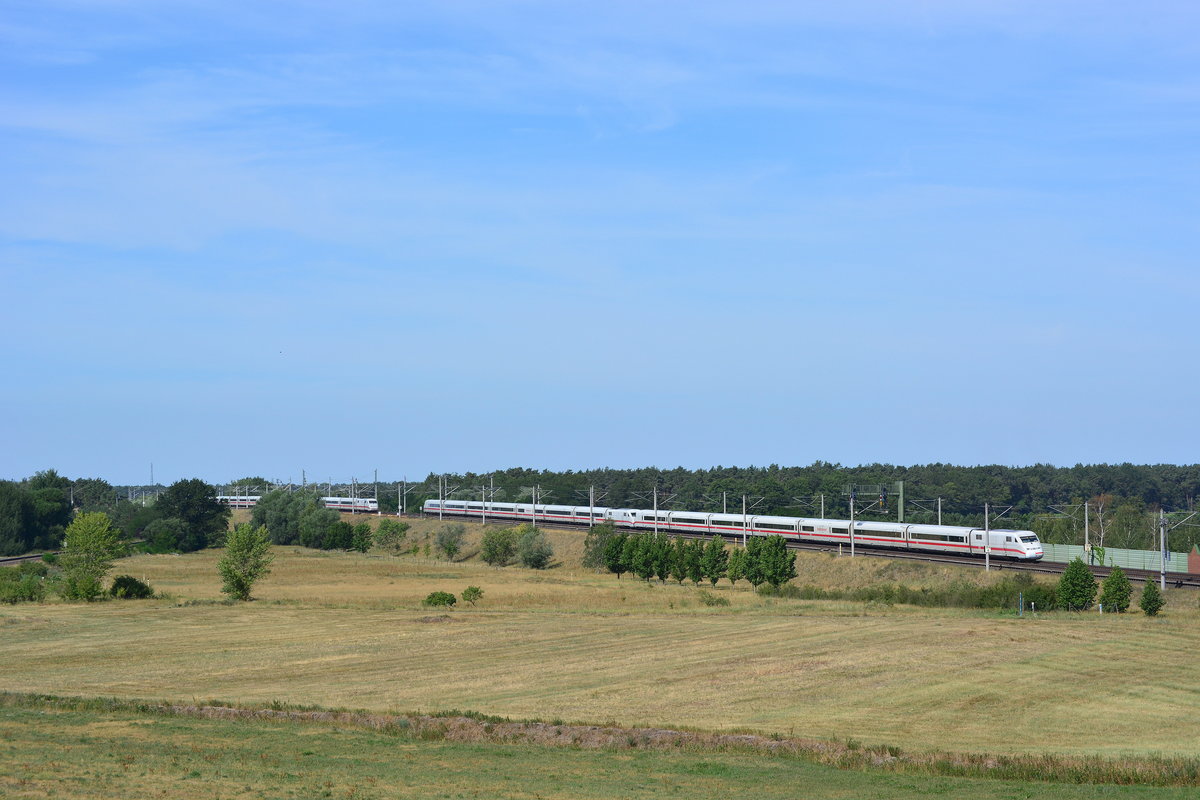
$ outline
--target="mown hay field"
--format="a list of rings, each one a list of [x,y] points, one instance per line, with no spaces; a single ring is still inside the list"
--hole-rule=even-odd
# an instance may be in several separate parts
[[[580,533],[551,533],[561,558],[549,571],[486,567],[473,558],[457,564],[418,556],[361,555],[280,548],[273,573],[257,589],[252,604],[221,605],[213,551],[179,556],[139,556],[121,561],[115,571],[145,578],[171,599],[76,605],[17,606],[0,609],[0,688],[12,691],[189,701],[214,699],[238,703],[290,702],[383,711],[466,709],[517,718],[764,732],[926,749],[999,753],[1194,754],[1200,751],[1200,694],[1194,666],[1200,635],[1194,594],[1175,594],[1164,617],[1052,614],[1038,616],[762,598],[726,584],[710,594],[730,599],[729,607],[706,607],[695,587],[644,583],[579,569]],[[960,571],[818,555],[801,557],[799,582],[902,580],[930,584],[962,578]],[[419,600],[434,589],[459,593],[469,584],[484,588],[483,601],[446,611],[423,609]]]
[[[55,709],[33,704],[0,706],[0,796],[16,798],[237,798],[523,798],[551,797],[588,799],[670,797],[682,799],[722,797],[837,799],[867,797],[915,800],[934,794],[966,800],[1037,797],[1041,800],[1082,800],[1102,794],[1111,800],[1180,800],[1194,796],[1194,787],[1093,786],[899,774],[884,771],[836,769],[797,758],[742,752],[637,751],[588,750],[521,744],[465,743],[331,725],[168,716],[127,710]]]

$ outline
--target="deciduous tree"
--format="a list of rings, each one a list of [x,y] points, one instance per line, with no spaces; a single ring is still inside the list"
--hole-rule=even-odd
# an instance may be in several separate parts
[[[729,560],[729,555],[725,548],[724,540],[718,536],[713,536],[705,546],[702,561],[702,569],[705,576],[715,588],[719,580],[727,575]]]
[[[1110,573],[1103,582],[1099,601],[1104,610],[1120,613],[1126,612],[1131,604],[1132,594],[1132,586],[1124,572],[1119,566],[1113,566]]]
[[[1061,575],[1057,590],[1057,594],[1060,607],[1068,610],[1081,611],[1087,610],[1094,602],[1097,590],[1097,584],[1095,578],[1081,559],[1077,558],[1068,564]]]
[[[274,557],[271,551],[270,535],[265,526],[253,527],[247,524],[240,524],[226,538],[225,551],[218,563],[218,570],[223,582],[222,591],[234,600],[247,601],[251,599],[251,591],[255,583],[270,572],[270,566]]]
[[[605,566],[611,572],[617,575],[619,580],[624,572],[628,571],[627,564],[624,558],[624,549],[628,535],[623,533],[619,533],[609,539],[605,551]]]
[[[1157,584],[1152,580],[1148,580],[1146,583],[1139,601],[1139,606],[1147,616],[1156,616],[1164,605],[1164,600],[1161,592]]]
[[[518,539],[517,546],[518,557],[524,566],[535,569],[545,569],[549,564],[554,552],[551,544],[545,535],[541,530],[528,525],[524,525],[525,530]]]
[[[517,533],[513,528],[489,528],[483,535],[481,546],[481,559],[491,566],[504,566],[511,562],[516,553]]]
[[[435,547],[444,554],[447,559],[452,561],[460,551],[465,534],[465,526],[460,523],[446,523],[435,533]]]
[[[211,538],[227,528],[230,515],[229,507],[218,501],[216,488],[199,479],[186,479],[175,482],[164,491],[155,504],[157,510],[162,517],[170,517],[182,520],[187,530],[176,546],[185,553],[207,547]]]
[[[112,527],[109,517],[102,512],[88,512],[81,514],[67,527],[59,562],[63,572],[63,595],[69,599],[91,601],[103,594],[102,581],[114,562],[125,549],[118,530]]]

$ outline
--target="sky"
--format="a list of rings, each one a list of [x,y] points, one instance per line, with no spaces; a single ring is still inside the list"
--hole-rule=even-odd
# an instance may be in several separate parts
[[[125,484],[183,479],[357,480],[509,468],[844,464],[1196,463],[1200,287],[1200,6],[1187,2],[1104,3],[1044,0],[844,0],[829,2],[490,2],[9,0],[0,16],[0,375],[0,477],[18,479],[43,468]]]

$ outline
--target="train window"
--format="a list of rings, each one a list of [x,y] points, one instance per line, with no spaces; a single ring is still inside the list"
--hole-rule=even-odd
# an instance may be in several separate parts
[[[702,519],[682,517],[675,517],[674,522],[682,524],[704,524],[704,520]]]
[[[1026,537],[1021,537],[1021,541],[1025,543],[1034,543],[1038,541],[1036,536],[1028,536]]]
[[[1006,536],[1006,542],[1008,542],[1010,543],[1014,541],[1012,537],[1010,536]]]
[[[965,542],[965,537],[961,536],[947,536],[944,538],[948,541],[961,543]]]
[[[982,535],[980,534],[975,534],[975,537],[976,541],[981,541],[982,539]]]
[[[845,534],[849,533],[847,528],[832,527],[831,532],[835,534]]]
[[[642,517],[643,521],[654,521],[654,515],[646,514],[645,513]]]
[[[760,529],[787,531],[791,532],[795,530],[794,525],[789,525],[770,523],[757,522],[756,527]]]
[[[711,524],[715,525],[727,527],[737,527],[739,528],[744,526],[742,521],[733,521],[713,520]]]
[[[863,535],[881,536],[891,538],[903,538],[903,534],[898,532],[894,532],[878,530],[862,529],[857,532]]]
[[[808,525],[802,525],[800,530],[807,532],[814,532],[814,526]]]

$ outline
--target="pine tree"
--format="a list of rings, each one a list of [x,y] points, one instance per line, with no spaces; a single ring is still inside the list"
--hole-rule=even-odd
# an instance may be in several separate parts
[[[1093,604],[1097,590],[1097,583],[1090,571],[1080,558],[1076,558],[1064,569],[1057,588],[1057,594],[1060,607],[1070,610],[1079,611],[1085,611]]]
[[[1109,576],[1104,580],[1099,601],[1104,610],[1120,613],[1126,612],[1131,604],[1132,592],[1132,586],[1122,569],[1118,566],[1113,566]]]
[[[705,546],[702,561],[702,569],[705,576],[715,588],[719,580],[727,575],[729,556],[722,538],[714,535]]]
[[[1148,616],[1156,616],[1165,603],[1161,592],[1157,584],[1152,580],[1148,580],[1146,584],[1140,599],[1139,604],[1144,613]]]

